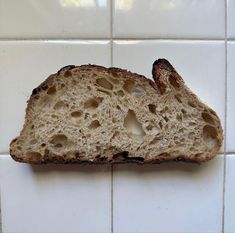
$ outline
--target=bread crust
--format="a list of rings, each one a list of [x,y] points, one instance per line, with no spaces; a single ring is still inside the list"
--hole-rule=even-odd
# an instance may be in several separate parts
[[[166,84],[162,74],[163,71],[167,71],[171,73],[173,81],[177,84],[183,85],[188,94],[190,95],[198,101],[213,114],[219,119],[215,111],[210,108],[199,100],[197,96],[185,85],[183,79],[179,75],[171,64],[165,59],[157,59],[153,64],[152,73],[154,81],[151,80],[142,75],[136,74],[124,69],[117,68],[113,67],[108,68],[101,66],[91,64],[78,66],[70,65],[66,66],[62,68],[55,74],[50,75],[46,80],[33,90],[27,105],[24,126],[20,134],[21,135],[26,125],[27,120],[31,106],[34,104],[34,100],[37,99],[41,91],[45,90],[48,86],[48,84],[58,77],[60,74],[64,74],[64,78],[70,78],[70,73],[73,69],[77,69],[85,71],[96,70],[94,71],[108,73],[115,77],[117,77],[121,74],[127,78],[142,80],[145,84],[146,82],[153,88],[154,88],[158,95],[163,95],[167,90],[167,84]],[[174,158],[168,154],[158,156],[154,159],[145,161],[137,157],[128,157],[125,151],[113,155],[113,160],[108,160],[97,158],[91,161],[82,159],[78,156],[74,159],[67,158],[66,155],[58,156],[51,154],[48,156],[44,156],[41,160],[35,161],[21,157],[17,156],[12,148],[13,143],[21,136],[17,137],[11,141],[10,146],[10,154],[15,161],[28,163],[35,164],[45,164],[49,163],[64,164],[112,164],[128,163],[149,164],[161,163],[171,161],[178,161],[194,163],[199,163],[205,162],[215,157],[219,151],[222,145],[223,139],[223,131],[220,123],[220,127],[216,130],[218,130],[218,142],[215,149],[213,154],[206,158],[196,157],[192,157],[190,158],[185,155],[181,155]],[[79,155],[79,151],[74,152]]]

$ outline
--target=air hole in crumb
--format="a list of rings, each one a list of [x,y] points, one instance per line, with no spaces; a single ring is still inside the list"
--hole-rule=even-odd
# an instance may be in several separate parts
[[[100,151],[101,150],[101,146],[96,146],[96,151]]]
[[[162,141],[162,137],[158,136],[157,136],[155,137],[154,137],[152,141],[151,140],[150,144],[155,144],[159,142],[161,139]]]
[[[135,97],[139,98],[140,97],[144,95],[145,94],[145,90],[140,86],[135,86],[134,89],[133,87],[131,92],[134,96]]]
[[[117,94],[122,97],[123,95],[124,97],[124,92],[122,90],[118,90],[120,91],[117,91]]]
[[[31,129],[34,129],[34,125],[33,126],[32,124]]]
[[[132,110],[128,110],[127,114],[124,120],[124,126],[131,135],[139,136],[141,137],[145,136],[145,133],[140,122],[138,120],[136,116],[134,111]]]
[[[190,139],[193,139],[194,135],[193,131],[192,133],[191,131],[188,135],[189,140]]]
[[[22,150],[22,147],[21,146],[17,146],[18,151],[19,150]]]
[[[181,109],[181,112],[184,114],[186,114],[186,111],[183,109]]]
[[[110,96],[111,96],[111,93],[105,90],[97,89],[97,91],[101,92]]]
[[[149,104],[148,107],[150,112],[154,114],[156,114],[156,105],[152,104]]]
[[[181,127],[179,130],[179,133],[183,133],[184,131]]]
[[[99,97],[100,98],[93,98],[88,100],[84,103],[84,107],[88,109],[94,109],[98,107],[101,102],[102,102],[103,98]]]
[[[46,145],[47,144],[43,143],[42,142],[41,147],[45,147]]]
[[[194,122],[189,122],[188,125],[191,126],[195,126],[197,124]]]
[[[203,128],[203,137],[205,141],[212,139],[216,139],[218,135],[217,134],[216,128],[213,128],[215,127],[209,125],[205,125]]]
[[[27,159],[31,160],[32,161],[37,161],[41,159],[42,157],[42,156],[39,152],[35,152],[31,151],[33,152],[27,152],[26,155]]]
[[[204,120],[206,122],[213,125],[215,124],[214,121],[214,120],[211,116],[211,115],[206,112],[203,112],[202,115],[202,117]]]
[[[170,121],[169,120],[168,117],[165,116],[163,117],[166,122]]]
[[[112,136],[111,139],[113,139],[117,137],[119,136],[117,135],[121,134],[117,131],[115,131]]]
[[[111,90],[113,89],[113,85],[106,79],[104,78],[100,78],[96,80],[96,83],[100,86],[106,89]]]
[[[64,75],[65,77],[69,77],[72,76],[72,72],[70,70],[66,70],[68,71],[65,71]]]
[[[50,140],[50,143],[54,144],[55,147],[62,147],[67,141],[68,139],[66,135],[62,134],[56,134],[58,135],[54,135]],[[60,145],[61,143],[61,146]]]
[[[161,129],[163,128],[162,122],[159,122],[158,124]]]
[[[132,80],[126,80],[123,86],[123,89],[128,92],[131,93],[132,89],[134,86],[134,81]]]
[[[115,107],[119,110],[121,110],[120,106],[118,105]]]
[[[88,88],[89,92],[92,88],[89,86],[87,86],[87,90]]]
[[[192,108],[196,108],[196,106],[192,101],[188,101],[188,105],[192,107]]]
[[[203,153],[198,153],[194,155],[194,157],[199,158],[203,156]]]
[[[205,125],[203,128],[203,138],[208,147],[215,147],[218,142],[218,138],[217,137],[218,135],[216,130],[213,126],[209,125]]]
[[[90,114],[89,113],[85,113],[85,115],[84,119],[87,119],[88,118]]]
[[[57,89],[53,86],[49,88],[47,92],[48,95],[52,95],[55,94],[56,90]]]
[[[52,114],[51,117],[54,118],[58,118],[58,116],[54,114]]]
[[[118,84],[119,82],[119,80],[115,78],[110,78],[110,81],[114,84]]]
[[[59,101],[54,105],[54,109],[57,110],[63,110],[66,106],[65,102],[63,101]]]
[[[83,114],[82,113],[81,111],[75,111],[71,113],[71,116],[75,118],[79,117]]]
[[[178,121],[182,121],[182,117],[179,113],[178,115],[177,113],[176,118]]]
[[[101,126],[101,125],[98,120],[93,120],[95,121],[92,121],[90,125],[87,127],[90,129],[95,129]]]
[[[31,145],[33,145],[37,143],[37,139],[32,139],[30,142]]]
[[[149,125],[145,128],[149,131],[152,130],[154,126],[150,124],[151,125]]]
[[[176,94],[175,96],[176,100],[180,103],[182,103],[181,96],[182,95]]]

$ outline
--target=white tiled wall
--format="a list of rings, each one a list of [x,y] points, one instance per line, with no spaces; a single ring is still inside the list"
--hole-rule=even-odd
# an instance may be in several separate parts
[[[234,125],[235,111],[235,0],[229,0],[119,0],[0,0],[0,172],[2,233],[45,232],[56,232],[145,233],[170,232],[174,233],[235,232],[235,129]],[[116,66],[129,69],[151,78],[151,67],[154,60],[163,57],[168,59],[183,77],[190,88],[205,102],[217,111],[223,124],[225,139],[224,148],[219,156],[210,162],[200,166],[191,164],[172,163],[142,166],[132,165],[104,166],[91,166],[87,167],[68,165],[31,166],[14,162],[9,156],[9,141],[16,136],[22,127],[26,102],[33,88],[40,84],[47,76],[65,65],[92,63],[108,66]]]

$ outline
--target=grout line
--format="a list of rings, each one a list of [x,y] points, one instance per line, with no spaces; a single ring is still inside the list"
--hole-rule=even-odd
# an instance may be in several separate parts
[[[115,232],[113,230],[113,165],[111,165],[111,233]]]
[[[110,3],[110,60],[111,58],[110,62],[111,67],[113,67],[113,0],[111,0]],[[115,232],[114,231],[113,226],[113,163],[111,166],[111,233]]]
[[[223,177],[223,192],[222,199],[223,197],[222,205],[223,203],[222,210],[222,233],[224,233],[225,227],[225,194],[226,172],[226,166],[227,158],[226,154],[227,149],[226,144],[227,137],[226,139],[227,131],[227,66],[228,68],[227,59],[227,0],[225,0],[225,104],[224,109],[225,113],[225,117],[224,136],[224,152],[225,150],[224,158]]]
[[[2,231],[2,216],[1,205],[2,207],[1,200],[1,187],[0,189],[0,233],[2,233],[3,229]]]
[[[104,41],[115,40],[126,41],[124,40],[133,41],[142,41],[140,40],[147,41],[145,40],[151,41],[155,41],[153,40],[160,41],[224,41],[224,38],[164,38],[166,37],[158,38],[153,37],[145,38],[136,38],[126,37],[120,38],[122,37],[117,37],[115,38],[111,36],[112,37],[102,38],[104,37],[88,38],[60,38],[62,39],[54,38],[0,38],[0,42],[74,42],[79,41]],[[235,37],[234,39],[229,39],[229,41],[235,41]],[[111,18],[112,23],[111,21],[111,28],[113,22]],[[112,33],[112,27],[111,29],[111,33]]]

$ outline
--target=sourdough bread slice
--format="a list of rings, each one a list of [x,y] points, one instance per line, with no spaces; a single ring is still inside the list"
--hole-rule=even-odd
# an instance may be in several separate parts
[[[163,58],[154,62],[152,71],[154,82],[141,75],[117,68],[107,68],[95,65],[67,66],[52,75],[33,91],[27,107],[24,127],[19,136],[10,143],[10,154],[16,161],[32,163],[116,163],[127,162],[150,163],[175,160],[202,162],[212,159],[219,151],[223,140],[223,134],[220,120],[214,111],[199,100],[187,87],[182,79],[169,62]]]

